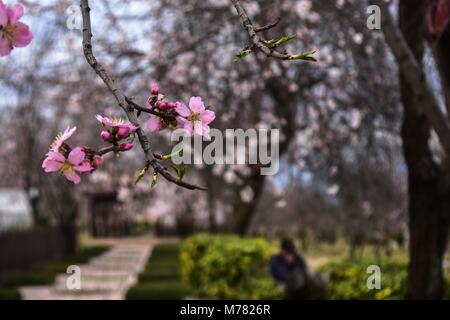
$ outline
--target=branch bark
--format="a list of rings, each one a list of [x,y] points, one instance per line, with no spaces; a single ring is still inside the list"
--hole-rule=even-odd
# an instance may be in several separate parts
[[[147,135],[140,126],[139,122],[135,113],[134,112],[134,107],[127,102],[127,98],[123,92],[111,78],[103,67],[97,60],[92,49],[92,31],[90,13],[89,0],[80,0],[80,5],[82,14],[83,26],[82,32],[83,36],[83,52],[88,63],[96,73],[100,77],[125,113],[129,121],[139,127],[136,131],[140,145],[144,153],[147,163],[153,168],[154,172],[161,174],[165,179],[184,188],[192,190],[205,190],[206,188],[185,182],[180,180],[166,169],[153,155],[151,148],[150,141]]]

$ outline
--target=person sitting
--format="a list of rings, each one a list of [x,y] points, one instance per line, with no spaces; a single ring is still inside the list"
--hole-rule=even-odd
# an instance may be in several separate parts
[[[270,272],[277,283],[284,285],[285,289],[284,298],[289,300],[322,299],[325,295],[325,286],[323,280],[319,274],[314,274],[309,272],[307,265],[303,257],[297,251],[293,242],[289,239],[284,239],[281,243],[280,253],[274,256],[270,259],[269,266]]]

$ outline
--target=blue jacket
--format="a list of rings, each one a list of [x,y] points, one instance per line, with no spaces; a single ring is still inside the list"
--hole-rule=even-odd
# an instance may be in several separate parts
[[[279,254],[272,257],[269,263],[270,274],[274,277],[277,283],[286,284],[287,280],[288,280],[289,272],[295,268],[299,268],[306,273],[307,267],[305,262],[302,256],[297,254],[292,264],[288,264],[283,258],[280,254]]]

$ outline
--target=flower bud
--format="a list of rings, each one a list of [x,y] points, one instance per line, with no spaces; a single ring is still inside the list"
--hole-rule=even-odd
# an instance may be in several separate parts
[[[130,132],[130,128],[127,126],[120,126],[118,129],[117,133],[117,137],[120,139],[123,139],[129,136]]]
[[[101,133],[101,137],[104,141],[108,142],[112,141],[113,136],[112,135],[109,131],[105,130],[104,129]]]
[[[132,149],[133,148],[133,144],[129,143],[126,143],[122,144],[119,146],[121,152],[122,151],[128,151]]]
[[[157,84],[155,82],[152,86],[152,92],[151,90],[152,95],[158,95],[159,93],[159,89]]]
[[[92,165],[95,169],[99,167],[101,163],[102,160],[101,157],[96,155],[97,156],[94,156],[92,163]]]

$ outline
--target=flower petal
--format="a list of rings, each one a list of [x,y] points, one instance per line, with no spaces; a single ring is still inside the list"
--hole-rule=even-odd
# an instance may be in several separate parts
[[[67,179],[75,184],[79,184],[81,180],[80,176],[73,171],[69,171],[65,173],[64,174],[64,175]]]
[[[189,103],[189,108],[194,112],[200,113],[204,111],[205,110],[205,106],[204,105],[201,97],[191,97]]]
[[[89,161],[85,160],[79,165],[74,167],[75,170],[79,172],[88,172],[94,169],[91,165]]]
[[[157,132],[163,129],[162,128],[161,122],[159,117],[152,115],[151,115],[148,120],[146,124],[146,127],[149,132]]]
[[[59,171],[63,164],[63,163],[56,160],[50,158],[46,158],[43,162],[42,167],[43,168],[45,172],[49,173],[50,172],[54,172]]]
[[[202,122],[200,121],[194,121],[194,129],[195,133],[199,135],[203,135],[203,133]]]
[[[6,7],[1,1],[0,4],[0,26],[6,26],[8,23],[8,17]]]
[[[180,116],[177,116],[176,118],[178,126],[181,127],[183,127],[187,122],[191,122],[190,121]]]
[[[206,110],[201,113],[200,118],[203,123],[208,124],[215,120],[215,114],[214,112],[209,110]]]
[[[16,27],[12,40],[12,44],[16,47],[24,47],[28,45],[29,45],[33,38],[33,35],[28,26],[20,22],[16,22]]]
[[[0,34],[0,56],[6,56],[10,54],[12,50],[12,47],[10,41],[9,42],[6,38],[5,39],[1,33]]]
[[[210,128],[207,124],[203,123],[202,122],[202,126],[203,136],[207,138],[207,140],[210,140],[211,138],[209,132],[210,132]]]
[[[84,152],[82,147],[76,147],[70,152],[68,158],[69,162],[73,165],[78,165],[84,160],[85,156],[85,152]]]
[[[15,23],[23,16],[24,10],[23,6],[20,4],[16,4],[13,8],[8,10],[8,13],[9,23],[13,24]]]
[[[177,101],[175,109],[178,114],[184,117],[190,116],[191,112],[188,107],[185,104],[178,102]]]
[[[52,151],[50,151],[46,154],[47,158],[61,162],[64,162],[65,160],[65,159],[64,155],[58,152]]]
[[[192,136],[194,132],[193,123],[191,121],[187,121],[184,125],[184,130],[186,131],[187,135]]]

